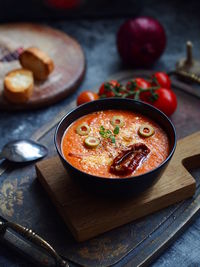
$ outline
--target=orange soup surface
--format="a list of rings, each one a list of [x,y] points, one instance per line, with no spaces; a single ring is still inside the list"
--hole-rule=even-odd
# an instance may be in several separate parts
[[[90,174],[103,177],[114,178],[132,176],[136,176],[147,172],[157,167],[166,159],[169,154],[169,140],[167,135],[159,125],[147,117],[130,111],[116,110],[107,110],[92,113],[80,118],[70,125],[64,134],[62,141],[62,152],[66,160],[77,169]],[[134,147],[135,144],[145,144],[148,149],[148,154],[143,157],[137,158],[141,156],[140,151],[136,154],[127,152],[127,153],[123,158],[123,153]],[[130,174],[130,167],[129,169],[129,173],[117,172],[128,165],[132,168],[134,164],[130,161],[133,160],[138,161],[135,169]],[[119,166],[116,167],[116,172],[111,172],[111,167],[117,156],[118,158]],[[152,131],[151,135],[147,136],[141,135],[141,129],[148,135],[149,131]],[[120,162],[121,162],[125,165],[121,167]],[[149,126],[145,128],[147,124]]]

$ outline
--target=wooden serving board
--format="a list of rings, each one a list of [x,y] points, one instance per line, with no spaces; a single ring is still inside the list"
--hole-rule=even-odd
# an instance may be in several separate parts
[[[84,76],[85,68],[85,58],[81,47],[78,42],[63,32],[45,26],[34,24],[7,24],[0,26],[0,109],[5,110],[11,110],[34,109],[50,105],[65,98],[70,93],[77,89]],[[6,73],[14,69],[21,67],[18,60],[2,61],[1,59],[10,53],[20,48],[26,48],[31,46],[36,46],[48,54],[54,61],[55,68],[47,80],[43,82],[36,82],[35,80],[34,92],[29,101],[19,105],[10,103],[3,97],[3,83]]]
[[[196,133],[178,141],[177,147],[174,155],[166,170],[158,182],[138,197],[124,198],[107,198],[99,196],[90,195],[77,186],[67,174],[58,157],[54,157],[40,162],[36,164],[36,170],[38,178],[43,186],[50,196],[71,232],[77,241],[83,241],[89,239],[107,231],[156,211],[190,197],[195,193],[195,181],[186,168],[187,165],[194,167],[198,163],[200,151],[200,132]]]

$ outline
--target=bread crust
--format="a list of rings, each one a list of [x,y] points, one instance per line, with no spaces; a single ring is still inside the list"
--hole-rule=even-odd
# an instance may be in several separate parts
[[[34,82],[33,75],[31,71],[24,69],[16,69],[7,73],[4,79],[4,95],[6,99],[10,102],[18,104],[27,102],[30,98],[33,92]],[[26,77],[26,81],[23,82],[22,79],[23,81]]]
[[[45,80],[54,69],[54,64],[52,59],[45,53],[38,48],[36,47],[30,47],[26,49],[20,54],[19,59],[20,63],[23,67],[32,71],[35,78],[35,79],[40,80]]]

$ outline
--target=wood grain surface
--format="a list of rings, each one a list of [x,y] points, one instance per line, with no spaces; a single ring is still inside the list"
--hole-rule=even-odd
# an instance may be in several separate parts
[[[46,81],[40,82],[35,81],[34,92],[29,101],[19,105],[10,103],[3,97],[3,81],[6,74],[7,73],[12,70],[21,67],[18,60],[6,61],[0,61],[0,109],[7,110],[34,109],[50,105],[65,98],[69,94],[78,88],[79,85],[83,78],[85,70],[85,59],[83,51],[78,42],[63,32],[44,26],[36,24],[6,24],[0,26],[0,58],[11,52],[11,53],[20,47],[25,48],[32,46],[36,46],[48,54],[54,60],[55,69]]]
[[[67,174],[58,157],[54,157],[40,162],[36,164],[36,169],[38,178],[50,196],[71,232],[77,241],[83,241],[89,239],[102,233],[134,220],[190,197],[195,193],[195,180],[186,169],[183,164],[194,166],[199,157],[195,156],[200,154],[200,132],[196,133],[178,141],[177,147],[174,155],[166,170],[158,182],[138,197],[119,199],[113,199],[90,195],[77,186]]]

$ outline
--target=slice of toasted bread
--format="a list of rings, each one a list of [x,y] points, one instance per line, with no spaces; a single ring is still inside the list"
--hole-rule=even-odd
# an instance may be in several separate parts
[[[26,49],[20,54],[19,59],[20,62],[23,67],[32,71],[35,79],[39,80],[43,80],[47,79],[48,75],[52,72],[54,68],[54,64],[51,58],[46,54],[38,48],[34,47],[31,47]]]
[[[31,71],[24,69],[17,69],[10,72],[5,76],[4,81],[4,95],[7,99],[9,101],[13,103],[22,103],[27,102],[31,95],[32,95],[34,83],[33,74]]]

